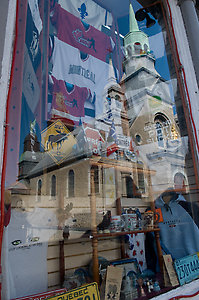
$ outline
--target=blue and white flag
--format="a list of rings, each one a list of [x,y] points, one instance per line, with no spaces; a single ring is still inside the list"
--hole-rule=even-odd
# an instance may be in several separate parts
[[[27,48],[33,67],[35,71],[35,73],[37,69],[40,64],[41,60],[41,52],[39,43],[39,39],[40,33],[37,28],[33,19],[33,17],[30,6],[28,4],[27,11],[27,17],[26,32],[25,41]]]
[[[111,25],[112,23],[112,14],[103,8],[93,1],[91,0],[59,0],[58,3],[65,9],[82,20],[98,29],[99,30],[101,30],[101,26],[104,25]]]
[[[32,16],[33,21],[37,29],[39,34],[41,33],[43,27],[42,22],[40,15],[38,4],[38,0],[28,0],[28,2]]]

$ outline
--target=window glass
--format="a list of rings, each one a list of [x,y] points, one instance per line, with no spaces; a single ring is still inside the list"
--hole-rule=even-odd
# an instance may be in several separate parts
[[[195,160],[195,146],[187,115],[184,111],[185,99],[182,85],[173,55],[172,36],[164,8],[158,3],[147,5],[147,1],[126,0],[122,1],[37,0],[27,1],[18,0],[19,11],[13,76],[11,82],[12,87],[9,102],[9,125],[8,129],[5,186],[7,203],[5,209],[8,222],[5,228],[3,279],[3,299],[13,299],[54,290],[64,287],[68,290],[96,280],[100,289],[108,263],[128,259],[123,275],[127,279],[123,282],[120,298],[126,300],[129,280],[131,284],[131,293],[139,299],[141,291],[150,297],[150,289],[144,288],[150,285],[160,293],[166,291],[162,271],[162,254],[170,254],[173,260],[198,253],[199,249],[197,170]]]

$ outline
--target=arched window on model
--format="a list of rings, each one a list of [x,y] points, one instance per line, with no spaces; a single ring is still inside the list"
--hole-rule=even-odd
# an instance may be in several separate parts
[[[131,176],[126,176],[126,192],[127,198],[132,198],[134,196],[133,189],[133,178],[132,180]]]
[[[75,180],[74,176],[74,172],[73,170],[69,170],[68,177],[68,197],[74,197],[74,178]]]
[[[156,136],[158,144],[158,145],[160,148],[164,148],[165,144],[164,137],[164,127],[166,127],[168,122],[168,119],[162,114],[157,114],[154,120],[155,124],[156,132]]]
[[[145,188],[144,173],[144,169],[142,165],[141,164],[138,168],[138,184],[139,190],[143,193],[145,193]]]
[[[134,47],[135,53],[140,54],[142,49],[141,46],[142,45],[138,42],[136,42],[135,44],[134,42]]]
[[[134,181],[130,175],[127,175],[126,178],[126,194],[127,198],[140,198],[141,196],[139,191],[138,188],[134,182]]]
[[[54,175],[52,175],[51,180],[51,197],[55,197],[56,195],[56,176]]]
[[[156,133],[158,145],[160,147],[164,147],[164,143],[163,132],[162,126],[160,122],[156,122]]]
[[[37,182],[37,200],[38,202],[41,201],[41,195],[42,185],[42,181],[40,178]]]
[[[186,187],[186,179],[184,175],[182,173],[178,172],[174,175],[174,189],[178,192],[185,191]]]
[[[95,193],[99,193],[99,167],[97,166],[93,166],[92,165],[91,170],[94,170],[94,183]]]

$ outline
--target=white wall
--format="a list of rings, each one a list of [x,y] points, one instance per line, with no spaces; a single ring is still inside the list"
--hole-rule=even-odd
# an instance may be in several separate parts
[[[6,108],[7,96],[9,84],[11,64],[12,59],[12,55],[14,36],[15,25],[16,11],[16,0],[1,0],[0,19],[0,42],[1,40],[0,47],[0,96],[1,94],[0,103],[0,168],[2,169],[3,148],[4,146],[4,130],[5,118]]]

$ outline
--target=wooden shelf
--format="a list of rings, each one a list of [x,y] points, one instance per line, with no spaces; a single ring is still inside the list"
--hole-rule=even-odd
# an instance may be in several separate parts
[[[108,238],[112,237],[123,236],[129,234],[141,233],[154,232],[160,231],[160,229],[158,228],[153,228],[149,229],[138,230],[128,231],[115,232],[109,233],[100,233],[102,234],[97,233],[93,233],[91,237],[92,238],[97,238],[110,237]]]

